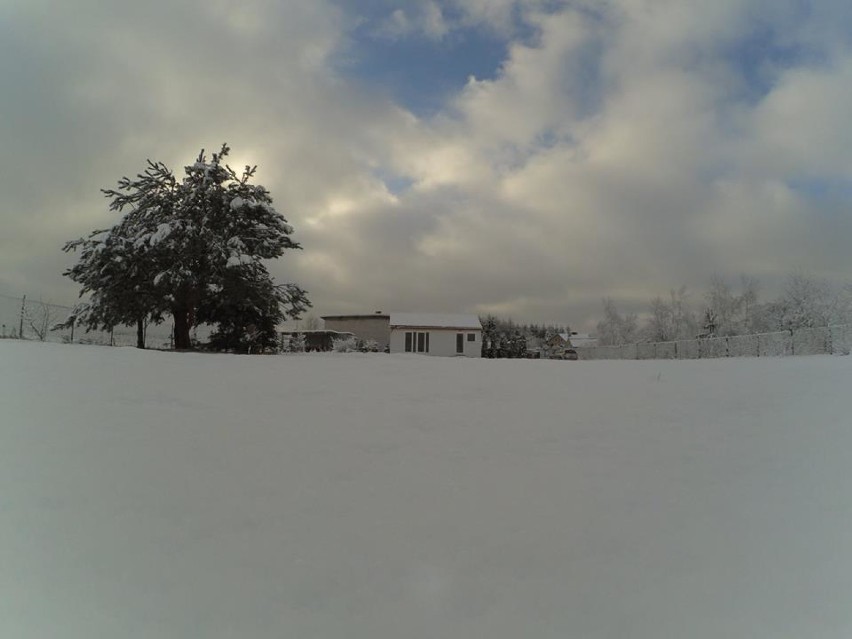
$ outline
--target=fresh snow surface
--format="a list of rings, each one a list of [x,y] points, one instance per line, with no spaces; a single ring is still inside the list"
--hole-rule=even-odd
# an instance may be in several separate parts
[[[0,344],[0,636],[13,638],[382,638],[785,639],[852,637],[852,356],[679,361],[592,361],[474,360],[379,354],[243,356],[168,353],[2,340]]]

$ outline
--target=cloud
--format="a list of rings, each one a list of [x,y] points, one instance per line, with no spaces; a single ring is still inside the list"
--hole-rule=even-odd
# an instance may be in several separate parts
[[[441,6],[433,0],[414,3],[405,9],[401,8],[394,9],[379,25],[374,32],[377,36],[393,40],[414,35],[419,35],[431,39],[440,40],[450,32],[450,26],[445,19]]]
[[[192,160],[200,147],[231,143],[235,164],[259,164],[258,180],[269,188],[306,249],[273,265],[279,279],[298,281],[311,291],[318,314],[374,309],[497,312],[518,318],[593,327],[603,297],[613,297],[624,309],[641,311],[649,298],[683,284],[700,290],[714,273],[735,277],[743,271],[773,283],[792,270],[810,270],[827,277],[848,278],[848,188],[852,183],[852,146],[846,121],[852,102],[852,48],[842,25],[852,18],[847,2],[827,1],[807,7],[791,0],[549,2],[529,0],[455,0],[408,3],[369,18],[353,3],[311,2],[154,2],[97,10],[97,2],[57,3],[45,1],[5,6],[0,36],[4,154],[1,169],[0,293],[26,293],[67,301],[77,292],[58,275],[72,260],[58,251],[62,242],[114,221],[97,190],[141,169],[147,156],[177,167]],[[346,59],[357,55],[365,37],[420,38],[435,45],[483,29],[505,41],[507,55],[490,78],[472,77],[431,116],[422,117],[350,74]]]

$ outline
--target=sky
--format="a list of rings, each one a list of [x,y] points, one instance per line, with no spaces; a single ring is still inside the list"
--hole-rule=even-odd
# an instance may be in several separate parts
[[[852,279],[852,123],[852,4],[845,0],[335,0],[205,0],[126,2],[38,0],[0,0],[0,292],[67,304],[77,299],[77,286],[61,274],[75,259],[60,250],[64,242],[117,222],[100,190],[142,170],[148,157],[179,169],[205,150],[230,144],[232,166],[258,165],[257,181],[268,188],[305,250],[289,252],[269,268],[279,281],[295,281],[310,291],[314,315],[384,311],[476,312],[591,329],[602,314],[601,298],[611,297],[623,311],[643,312],[651,298],[685,285],[699,299],[714,275],[736,282],[742,273],[756,278],[769,299],[793,271],[842,282]]]

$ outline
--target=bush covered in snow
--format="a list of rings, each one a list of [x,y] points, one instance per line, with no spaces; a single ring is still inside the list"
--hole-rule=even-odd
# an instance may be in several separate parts
[[[334,351],[347,353],[359,350],[357,340],[353,337],[342,338],[334,339],[332,345]]]

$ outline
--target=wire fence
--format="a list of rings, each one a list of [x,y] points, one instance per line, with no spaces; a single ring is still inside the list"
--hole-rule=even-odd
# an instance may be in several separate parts
[[[28,296],[18,297],[0,294],[0,338],[22,339],[49,342],[91,344],[118,346],[135,346],[137,342],[136,326],[121,325],[114,327],[112,331],[87,331],[80,326],[58,329],[54,327],[67,320],[74,307],[57,304]],[[171,322],[165,322],[159,325],[148,325],[145,330],[145,345],[150,348],[166,349],[173,348],[173,331]],[[199,327],[195,334],[196,338],[207,338],[209,331],[208,327]]]
[[[830,354],[849,355],[852,350],[852,324],[818,327],[759,334],[666,342],[641,343],[615,346],[576,347],[579,358],[587,360],[602,359],[693,359],[736,357],[757,357]]]

